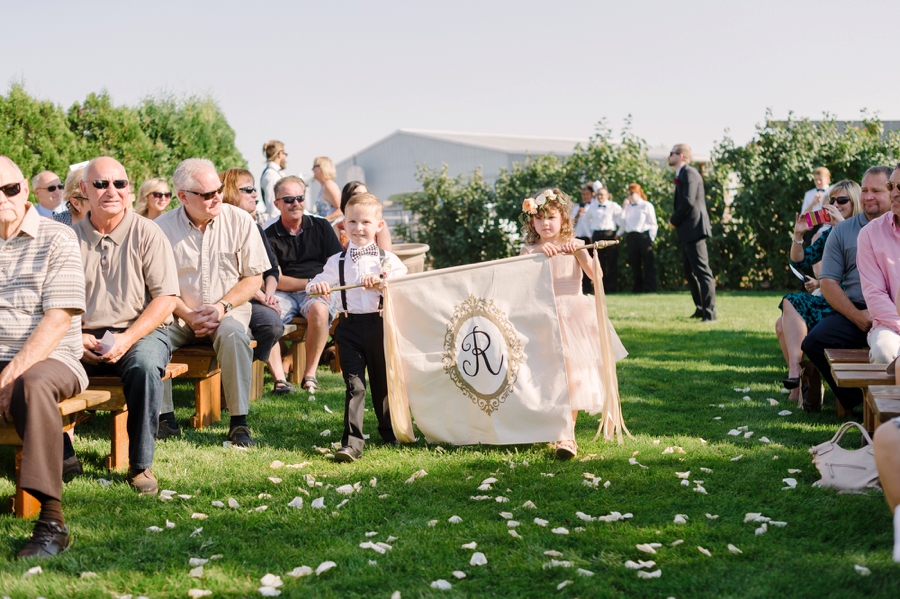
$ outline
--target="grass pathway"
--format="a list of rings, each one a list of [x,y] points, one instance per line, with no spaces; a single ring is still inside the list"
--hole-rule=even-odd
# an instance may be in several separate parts
[[[154,469],[163,488],[192,497],[167,501],[137,497],[124,483],[124,475],[105,473],[100,464],[107,446],[105,415],[81,428],[76,443],[87,474],[65,486],[63,504],[75,541],[71,551],[41,565],[44,573],[22,577],[31,564],[11,560],[31,531],[31,523],[0,515],[0,597],[188,597],[191,589],[211,590],[214,597],[259,597],[262,577],[268,573],[282,577],[281,597],[401,597],[897,597],[899,568],[890,560],[891,518],[881,495],[841,495],[809,486],[818,478],[807,449],[831,436],[838,425],[831,399],[823,413],[809,416],[788,403],[778,384],[785,371],[773,331],[779,294],[722,294],[719,299],[719,323],[705,326],[685,318],[691,311],[686,294],[619,295],[609,299],[611,317],[631,356],[618,365],[626,424],[636,438],[621,445],[591,442],[597,420],[583,415],[578,421],[579,460],[559,463],[544,445],[505,447],[439,447],[420,442],[397,450],[371,446],[357,464],[335,466],[316,450],[341,438],[343,386],[338,376],[321,374],[324,388],[311,403],[304,393],[281,399],[270,394],[251,406],[250,422],[260,446],[249,451],[222,448],[225,423],[158,445]],[[12,450],[0,447],[0,495],[11,495]],[[788,524],[757,535],[758,523],[744,522],[745,514],[754,512]],[[323,574],[294,578],[286,574],[303,565],[313,568],[329,560],[337,565]],[[190,386],[175,386],[179,420],[189,417]],[[659,578],[643,578],[624,563],[655,560],[644,572],[660,572]],[[616,521],[583,521],[576,511],[594,518],[617,512],[634,516]],[[190,558],[208,559],[201,578],[191,577]],[[392,546],[382,554],[359,544],[379,542]],[[487,565],[469,565],[475,550],[486,555]],[[359,491],[343,496],[337,488],[359,482]],[[240,508],[214,507],[212,501],[236,500]],[[727,431],[746,426],[753,436],[729,436]],[[659,542],[654,556],[635,546]],[[796,490],[782,490],[788,476],[799,481]],[[271,468],[276,460],[288,465],[311,463],[301,468]],[[488,491],[477,489],[488,477],[498,479]],[[449,582],[450,591],[430,587],[437,579]],[[853,565],[867,566],[872,575],[860,576]],[[296,497],[303,497],[302,509],[287,506]],[[311,508],[316,498],[323,498],[325,509]],[[367,414],[367,431],[374,432],[374,418]],[[421,469],[428,475],[404,482]],[[690,472],[684,486],[676,473]],[[476,550],[461,547],[475,541]]]

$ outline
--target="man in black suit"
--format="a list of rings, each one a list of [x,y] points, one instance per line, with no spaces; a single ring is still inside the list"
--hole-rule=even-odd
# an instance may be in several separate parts
[[[705,191],[702,178],[698,171],[689,165],[692,156],[690,147],[685,144],[677,144],[668,157],[668,164],[676,169],[674,199],[674,211],[668,225],[676,230],[682,246],[683,267],[696,309],[691,318],[701,318],[703,322],[716,322],[715,297],[715,280],[709,264],[706,242],[706,238],[712,234],[705,199]]]

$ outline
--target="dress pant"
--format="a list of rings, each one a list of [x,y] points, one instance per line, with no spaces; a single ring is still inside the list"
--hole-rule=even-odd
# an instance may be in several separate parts
[[[178,320],[167,328],[173,351],[184,345],[193,344],[212,343],[221,371],[222,384],[228,409],[232,416],[243,416],[249,413],[249,400],[252,371],[253,350],[249,346],[250,340],[248,329],[243,323],[230,315],[226,315],[220,322],[218,329],[210,336],[198,338],[187,324],[180,325]],[[171,393],[171,387],[167,386],[160,412],[169,413],[175,411]]]
[[[62,424],[58,406],[59,402],[77,395],[81,390],[81,385],[73,371],[60,361],[49,358],[35,364],[14,381],[10,403],[10,410],[16,432],[23,441],[20,481],[21,488],[60,500],[62,488],[62,461],[63,443],[61,431]],[[7,367],[10,362],[0,362],[0,371]]]
[[[251,316],[249,327],[253,338],[257,343],[257,347],[253,349],[253,359],[267,362],[272,348],[277,344],[284,333],[284,324],[279,313],[255,300],[251,300]]]
[[[633,278],[633,293],[639,293],[645,292],[650,293],[656,292],[656,277],[654,261],[653,244],[649,232],[628,232],[626,236],[626,245],[628,260],[631,267]]]
[[[615,293],[617,289],[617,278],[618,256],[619,252],[617,244],[606,248],[597,249],[598,257],[603,273],[602,277],[605,294]],[[613,231],[598,230],[593,232],[592,237],[592,242],[603,240],[614,240],[617,232]]]
[[[582,271],[582,292],[585,296],[593,293],[593,284],[591,279],[586,273]],[[576,239],[583,241],[587,246],[593,241],[588,237],[577,237]],[[594,250],[588,250],[588,251],[592,259]]]
[[[825,353],[825,349],[833,348],[838,349],[858,349],[867,347],[867,333],[861,330],[851,321],[842,314],[838,313],[833,313],[822,319],[807,335],[803,341],[801,347],[803,351],[818,370],[844,408],[849,410],[863,402],[863,395],[861,389],[843,388],[837,386],[832,375]],[[857,309],[866,309],[864,304],[856,304]]]
[[[378,313],[342,315],[334,335],[338,347],[346,390],[342,446],[350,446],[362,452],[365,444],[363,436],[363,422],[366,392],[366,370],[369,375],[373,408],[378,422],[378,430],[381,437],[385,442],[393,442],[396,438],[393,431],[387,397],[387,383],[384,347],[384,331],[383,318]]]
[[[127,409],[126,427],[129,437],[129,462],[132,470],[143,470],[152,467],[155,445],[155,436],[158,430],[158,418],[163,395],[163,377],[171,356],[171,346],[167,333],[162,329],[156,329],[136,342],[115,364],[102,364],[94,365],[82,362],[88,376],[118,376],[122,383]],[[123,329],[101,329],[84,332],[93,334],[98,340],[108,331],[118,333]]]
[[[692,243],[682,243],[683,270],[689,286],[696,309],[702,313],[704,318],[715,316],[715,280],[709,264],[706,242],[705,238]]]

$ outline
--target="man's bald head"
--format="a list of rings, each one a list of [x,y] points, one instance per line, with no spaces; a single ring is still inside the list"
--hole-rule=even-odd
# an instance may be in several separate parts
[[[23,173],[16,163],[8,157],[4,155],[0,155],[0,186],[2,186],[19,181],[24,179]]]
[[[54,173],[50,171],[43,171],[32,178],[32,188],[41,206],[49,210],[54,210],[60,205],[62,195],[63,185],[59,177]]]
[[[17,231],[25,215],[28,205],[28,181],[24,179],[21,169],[8,157],[0,155],[0,238],[9,239]]]
[[[87,184],[95,180],[104,179],[104,174],[117,173],[113,180],[118,179],[127,179],[127,175],[124,167],[120,162],[113,158],[104,156],[91,160],[84,171],[82,181]]]

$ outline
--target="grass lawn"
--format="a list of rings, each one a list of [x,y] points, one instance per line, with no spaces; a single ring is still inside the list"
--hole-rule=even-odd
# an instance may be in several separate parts
[[[891,561],[891,516],[881,494],[843,495],[810,487],[818,477],[807,448],[831,437],[838,425],[830,393],[822,414],[808,415],[786,401],[779,382],[786,372],[773,330],[780,294],[721,293],[718,323],[704,326],[687,318],[693,309],[687,293],[610,297],[612,320],[631,355],[617,367],[626,423],[636,438],[621,445],[592,441],[597,420],[583,414],[578,423],[579,459],[558,462],[545,445],[505,447],[439,447],[420,441],[398,450],[371,446],[357,463],[336,466],[315,449],[341,439],[343,387],[340,377],[319,371],[324,389],[310,402],[304,392],[285,398],[268,395],[251,406],[250,421],[259,447],[246,451],[222,447],[228,419],[200,432],[185,428],[183,439],[158,443],[154,469],[162,488],[192,497],[169,500],[139,497],[126,486],[123,473],[107,473],[101,466],[108,444],[106,415],[80,428],[75,444],[87,473],[64,487],[63,506],[75,543],[65,555],[40,563],[44,572],[26,579],[22,573],[39,562],[21,563],[11,559],[30,534],[32,523],[0,515],[0,596],[21,597],[187,597],[190,589],[209,589],[215,597],[255,597],[267,572],[283,577],[282,597],[389,597],[397,590],[405,597],[897,597],[900,568]],[[0,447],[0,495],[12,494],[13,452]],[[756,536],[757,524],[743,520],[752,511],[788,524]],[[300,565],[315,567],[328,560],[337,566],[319,576],[296,578],[285,575]],[[190,415],[191,387],[175,386],[179,420],[184,424]],[[643,579],[624,562],[654,559],[660,578]],[[597,517],[617,511],[634,517],[614,522],[579,520],[578,511]],[[199,578],[191,578],[189,559],[213,557]],[[705,488],[707,495],[682,485],[675,472],[687,472]],[[460,547],[474,541],[488,564],[470,566],[473,550]],[[393,548],[383,554],[358,546],[364,542],[388,542]],[[520,538],[513,537],[502,512],[512,512]],[[745,426],[755,434],[749,438],[729,436],[727,431]],[[635,549],[644,543],[662,543],[655,556]],[[336,488],[359,482],[360,491],[344,497]],[[276,459],[287,465],[312,462],[300,469],[270,467]],[[237,500],[240,508],[214,507],[212,501]],[[489,491],[476,490],[488,476],[498,479]],[[430,588],[439,578],[451,582],[450,591]],[[584,485],[588,473],[603,479],[596,487]],[[429,473],[407,485],[407,478],[422,468]],[[783,490],[787,476],[798,480],[797,489]],[[367,414],[366,429],[377,438],[372,414]],[[303,508],[287,507],[297,495],[303,498]],[[872,575],[860,576],[853,565],[869,567]],[[325,510],[310,507],[315,498],[324,498]],[[305,475],[312,475],[322,486],[308,486]],[[688,516],[686,524],[673,523],[677,513]],[[208,514],[208,520],[191,519],[194,512]],[[572,563],[551,568],[551,560]],[[732,555],[728,543],[743,551]],[[858,446],[858,434],[846,446]]]

